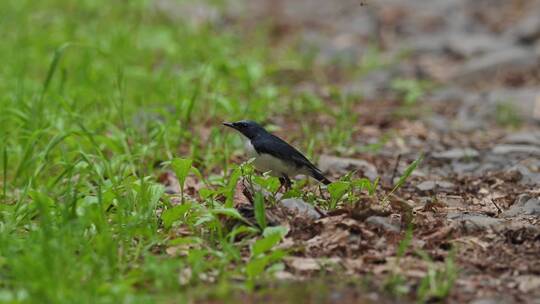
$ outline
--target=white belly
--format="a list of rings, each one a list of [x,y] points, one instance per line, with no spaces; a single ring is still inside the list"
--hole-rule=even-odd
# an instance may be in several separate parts
[[[245,144],[245,147],[248,157],[255,158],[253,164],[258,171],[265,172],[270,172],[271,175],[276,176],[283,176],[281,175],[294,176],[300,174],[305,174],[304,170],[302,170],[293,165],[290,165],[279,159],[268,154],[258,154],[254,148],[248,139]]]

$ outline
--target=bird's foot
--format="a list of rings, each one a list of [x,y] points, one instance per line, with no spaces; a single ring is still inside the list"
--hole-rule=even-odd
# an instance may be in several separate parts
[[[278,193],[284,186],[286,192],[290,190],[292,186],[292,182],[291,181],[288,177],[288,176],[283,175],[283,176],[279,178],[280,184],[280,188],[279,186]]]

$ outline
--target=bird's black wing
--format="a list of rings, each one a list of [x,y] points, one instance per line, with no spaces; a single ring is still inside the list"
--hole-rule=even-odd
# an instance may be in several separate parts
[[[299,151],[277,136],[270,134],[266,134],[251,141],[257,153],[269,154],[286,162],[290,163],[298,168],[307,167],[311,171],[311,175],[318,180],[328,184],[330,182],[323,176],[321,171],[313,164]]]

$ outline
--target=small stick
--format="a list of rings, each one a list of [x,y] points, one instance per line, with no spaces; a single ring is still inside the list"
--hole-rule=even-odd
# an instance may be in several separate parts
[[[390,181],[391,186],[393,186],[393,181],[397,173],[398,167],[399,164],[402,156],[401,152],[400,154],[398,154],[395,165],[393,169],[393,170]]]

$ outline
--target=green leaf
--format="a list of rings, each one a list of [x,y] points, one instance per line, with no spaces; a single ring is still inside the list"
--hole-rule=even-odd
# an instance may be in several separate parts
[[[236,189],[236,185],[240,177],[242,172],[240,167],[238,167],[233,170],[233,172],[230,177],[229,181],[227,185],[226,198],[225,207],[230,208],[234,207],[233,206],[233,202],[234,194]]]
[[[254,182],[262,187],[272,193],[274,193],[278,190],[280,186],[280,182],[278,178],[271,176],[254,176]]]
[[[161,216],[163,223],[166,228],[170,228],[174,222],[175,222],[184,216],[191,208],[191,203],[187,203],[179,205],[178,205],[164,211]]]
[[[237,235],[242,234],[254,235],[258,234],[259,230],[253,227],[246,226],[244,225],[240,225],[242,226],[235,227],[232,231],[228,233],[227,238],[231,240],[231,242],[234,240]]]
[[[263,196],[262,192],[258,191],[255,195],[254,202],[254,208],[255,218],[257,222],[257,224],[262,228],[260,229],[265,229],[267,225],[266,221],[265,206],[264,196]]]
[[[386,196],[383,200],[383,202],[388,200],[388,199],[396,190],[402,186],[407,179],[412,173],[416,168],[423,158],[423,155],[420,155],[419,158],[412,162],[407,168],[394,187]]]
[[[206,200],[208,198],[212,195],[215,194],[216,191],[212,189],[206,188],[203,188],[199,189],[199,196],[200,196],[202,200]]]
[[[246,273],[249,278],[253,278],[261,274],[270,263],[271,261],[271,257],[269,256],[265,256],[261,258],[253,259],[246,264],[245,269]]]
[[[246,223],[249,223],[236,209],[232,208],[217,208],[211,210],[211,213],[215,215],[223,215],[240,220]]]
[[[349,183],[344,181],[337,181],[328,185],[328,190],[330,194],[332,201],[336,202],[340,200],[345,194],[348,190],[349,186]]]
[[[190,159],[176,158],[172,160],[171,164],[174,171],[179,181],[180,187],[183,188],[185,183],[186,178],[190,171],[192,164],[192,160]]]
[[[271,227],[266,227],[263,232],[263,237],[267,237],[271,235],[276,234],[280,235],[281,238],[284,238],[287,234],[289,231],[290,230],[286,227],[282,226],[273,226]]]
[[[268,235],[268,236],[258,240],[253,244],[251,249],[252,255],[254,257],[264,253],[270,250],[271,249],[280,242],[282,238],[280,234],[275,233]]]
[[[246,265],[246,273],[249,278],[254,278],[264,272],[267,267],[271,264],[282,259],[286,254],[283,250],[276,250],[276,251],[258,258],[251,259]]]

